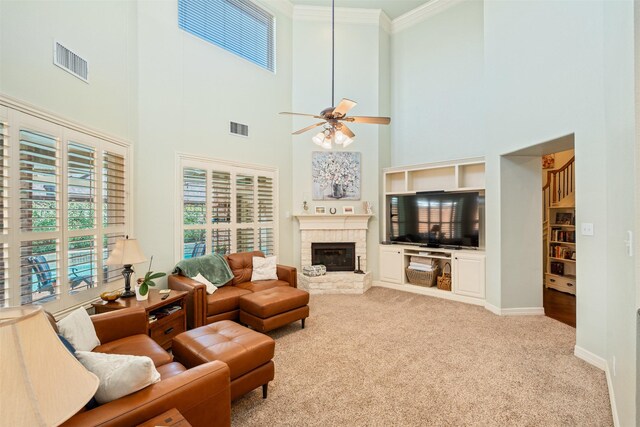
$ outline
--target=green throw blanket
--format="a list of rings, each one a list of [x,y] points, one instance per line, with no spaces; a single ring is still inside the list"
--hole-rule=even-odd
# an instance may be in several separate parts
[[[232,279],[233,275],[226,261],[221,255],[215,254],[210,254],[194,258],[182,260],[174,267],[173,273],[189,277],[195,277],[200,273],[208,280],[217,287],[221,287]]]

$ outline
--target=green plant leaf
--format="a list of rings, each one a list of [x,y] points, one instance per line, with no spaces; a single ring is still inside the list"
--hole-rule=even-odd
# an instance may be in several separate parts
[[[151,276],[147,278],[150,280],[156,279],[162,277],[166,275],[167,274],[163,272],[159,272],[157,273],[151,274]]]
[[[144,282],[140,285],[139,290],[139,294],[143,296],[147,294],[149,289],[147,283]]]

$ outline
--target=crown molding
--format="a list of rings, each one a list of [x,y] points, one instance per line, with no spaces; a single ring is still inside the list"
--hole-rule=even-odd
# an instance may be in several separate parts
[[[379,9],[340,8],[335,8],[335,23],[365,24],[371,24],[382,27],[385,31],[390,31],[391,27],[391,21],[385,13]],[[314,21],[331,22],[331,8],[325,7],[297,5],[293,9],[293,19],[301,21]]]
[[[400,16],[392,21],[391,30],[391,34],[395,34],[419,23],[430,17],[440,13],[449,8],[465,0],[430,0],[430,1]],[[470,1],[480,1],[478,0],[467,0]]]
[[[293,18],[293,11],[294,5],[288,0],[250,0],[257,4],[261,7],[268,10],[272,13],[276,11],[281,13],[289,18]]]

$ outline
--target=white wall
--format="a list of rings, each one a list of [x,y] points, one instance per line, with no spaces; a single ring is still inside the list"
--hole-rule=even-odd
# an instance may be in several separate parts
[[[387,114],[389,110],[388,97],[388,36],[379,25],[379,13],[366,22],[349,21],[349,16],[353,16],[353,10],[336,8],[335,99],[336,105],[343,98],[349,98],[359,103],[348,114],[371,116]],[[348,124],[356,136],[355,141],[343,151],[361,152],[361,200],[326,201],[312,200],[311,156],[313,151],[323,150],[311,142],[311,137],[319,131],[312,131],[293,137],[293,213],[302,213],[302,203],[306,199],[310,205],[310,213],[317,206],[324,206],[342,211],[342,206],[354,206],[356,213],[363,213],[362,201],[373,201],[375,215],[369,222],[367,254],[368,269],[377,275],[377,264],[380,222],[380,176],[381,164],[388,165],[388,130],[381,130],[381,126],[365,124]],[[316,114],[331,104],[331,25],[326,8],[295,8],[293,30],[293,111]],[[319,121],[315,119],[294,118],[292,130],[296,130]],[[296,264],[300,268],[300,250],[299,233],[295,232],[294,252]],[[298,225],[294,219],[296,232]]]
[[[291,205],[292,160],[291,153],[290,121],[277,113],[291,109],[291,19],[274,8],[270,8],[277,20],[276,73],[270,72],[229,52],[179,29],[177,21],[177,5],[175,1],[138,2],[139,132],[136,144],[136,232],[147,255],[155,255],[156,269],[169,271],[177,260],[176,245],[180,242],[175,233],[177,227],[176,204],[180,190],[177,185],[176,156],[178,152],[251,164],[273,166],[279,169],[280,234],[278,261],[288,265],[293,262],[291,220],[285,217]],[[249,138],[229,135],[229,120],[249,125]]]
[[[31,104],[43,110],[125,140],[131,141],[135,138],[137,126],[136,85],[136,8],[134,2],[110,1],[79,2],[75,1],[20,1],[2,0],[0,4],[0,93]],[[53,64],[54,39],[89,61],[89,84],[84,82]]]
[[[394,36],[392,40],[394,116],[408,115],[401,129],[393,129],[393,165],[401,165],[480,155],[486,155],[487,257],[487,302],[503,309],[541,306],[540,225],[518,229],[515,222],[527,219],[531,210],[540,208],[526,204],[520,195],[529,190],[526,183],[540,180],[526,164],[503,154],[575,133],[577,223],[594,223],[595,236],[578,235],[577,346],[612,364],[613,351],[617,357],[617,375],[612,378],[621,425],[635,425],[634,393],[635,367],[634,275],[630,257],[624,258],[622,242],[625,230],[633,230],[633,187],[631,162],[633,158],[633,92],[632,79],[633,54],[632,1],[605,2],[519,1],[483,1],[482,11],[477,2],[464,2]],[[445,116],[456,116],[456,122],[429,123],[424,109],[442,106]],[[481,94],[481,104],[470,104],[454,92],[459,80],[471,99]],[[403,105],[410,92],[419,94],[424,107],[416,100]],[[428,144],[419,144],[415,135],[428,135]],[[537,248],[528,255],[522,248],[529,246]]]

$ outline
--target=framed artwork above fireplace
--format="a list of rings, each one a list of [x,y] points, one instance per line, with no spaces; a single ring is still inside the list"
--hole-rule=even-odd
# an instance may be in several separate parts
[[[359,152],[312,152],[312,158],[313,200],[360,200],[361,196],[361,164]]]

